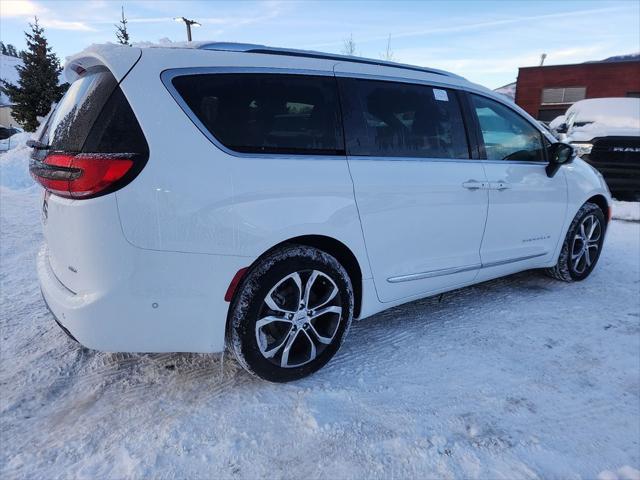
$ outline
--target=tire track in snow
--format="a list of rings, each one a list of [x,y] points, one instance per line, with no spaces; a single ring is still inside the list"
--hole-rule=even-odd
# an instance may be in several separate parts
[[[227,355],[220,375],[221,357],[191,354],[130,355],[97,353],[77,349],[55,326],[39,301],[33,270],[17,267],[2,271],[2,343],[0,429],[11,441],[1,443],[0,472],[4,477],[50,478],[54,476],[116,477],[164,476],[245,478],[290,476],[375,478],[431,476],[485,478],[590,477],[605,469],[614,471],[624,465],[638,466],[640,459],[632,440],[638,437],[638,367],[640,303],[628,283],[640,280],[640,261],[630,261],[628,251],[639,251],[639,225],[615,223],[598,269],[588,281],[565,286],[531,272],[448,293],[440,304],[436,299],[421,300],[355,323],[343,348],[327,368],[302,381],[286,385],[265,384],[244,373]],[[14,222],[9,244],[2,239],[2,260],[28,261],[30,253],[10,251],[21,247],[20,222]]]

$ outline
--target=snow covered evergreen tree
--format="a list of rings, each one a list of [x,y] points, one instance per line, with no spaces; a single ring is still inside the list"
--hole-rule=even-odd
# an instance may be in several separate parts
[[[121,7],[121,19],[119,23],[115,25],[117,30],[116,31],[116,35],[118,42],[123,45],[131,46],[130,39],[127,28],[127,21],[125,16],[123,7]]]
[[[24,65],[16,67],[19,77],[17,86],[2,80],[0,88],[9,98],[13,104],[12,115],[23,128],[28,131],[34,131],[38,126],[37,117],[46,115],[52,104],[60,99],[68,87],[68,84],[59,85],[59,75],[61,71],[61,66],[58,58],[52,51],[44,35],[44,30],[39,24],[36,16],[34,23],[30,24],[31,32],[25,32],[27,49],[20,54]]]
[[[14,57],[19,57],[19,55],[15,47],[11,44],[6,44],[5,46],[4,42],[0,41],[0,52],[4,55],[6,55]]]
[[[7,44],[6,49],[7,47],[7,55],[15,57],[19,57],[19,55],[15,47],[11,44]]]

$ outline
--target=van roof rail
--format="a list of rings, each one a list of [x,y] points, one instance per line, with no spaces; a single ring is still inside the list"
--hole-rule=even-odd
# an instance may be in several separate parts
[[[333,60],[372,65],[385,66],[434,74],[451,77],[462,78],[457,75],[441,70],[428,68],[382,60],[371,59],[362,57],[327,53],[314,51],[273,47],[257,44],[238,43],[226,42],[212,42],[199,45],[197,49],[221,51],[231,51],[238,52],[288,56]]]

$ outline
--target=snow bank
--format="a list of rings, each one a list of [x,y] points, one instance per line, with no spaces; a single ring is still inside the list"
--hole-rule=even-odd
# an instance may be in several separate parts
[[[6,139],[0,140],[0,154],[7,151],[24,145],[29,138],[29,133],[26,134],[26,138],[24,132],[19,132]]]
[[[0,187],[12,190],[21,190],[34,187],[35,183],[29,173],[28,168],[31,149],[26,146],[26,141],[30,139],[32,134],[27,132],[23,132],[11,136],[9,144],[10,150],[0,154]]]
[[[640,202],[636,202],[614,201],[613,208],[613,219],[632,221],[640,221]]]

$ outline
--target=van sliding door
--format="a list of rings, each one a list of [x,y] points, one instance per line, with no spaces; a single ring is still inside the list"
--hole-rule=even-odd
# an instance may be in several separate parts
[[[482,164],[471,160],[461,107],[456,91],[427,85],[352,78],[337,65],[335,70],[339,83],[346,136],[347,156],[368,253],[379,299],[384,302],[433,293],[473,281],[481,265],[479,251],[487,215],[488,197],[483,186],[486,180]]]

